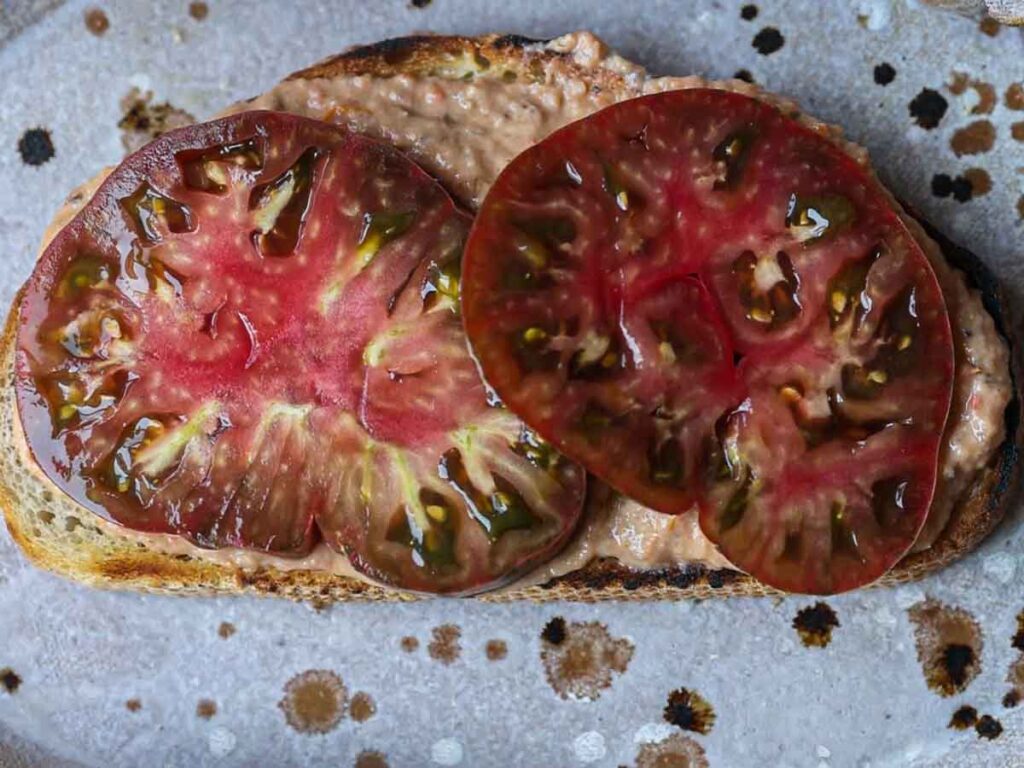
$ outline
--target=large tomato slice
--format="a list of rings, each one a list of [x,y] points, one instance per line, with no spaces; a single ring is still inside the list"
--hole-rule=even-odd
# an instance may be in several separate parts
[[[393,148],[313,120],[256,111],[169,133],[130,157],[115,170],[80,214],[48,246],[26,288],[21,308],[16,385],[28,443],[43,470],[75,500],[116,522],[138,530],[179,534],[204,547],[241,547],[292,556],[309,551],[320,533],[329,545],[348,554],[356,567],[382,581],[418,591],[463,592],[484,588],[553,553],[571,533],[581,508],[585,477],[502,407],[492,406],[467,348],[458,313],[459,264],[469,222],[435,181]]]
[[[500,176],[484,202],[469,238],[463,265],[464,324],[485,377],[509,407],[561,450],[623,493],[665,513],[681,513],[697,501],[704,531],[733,563],[768,584],[791,591],[830,593],[877,579],[909,549],[924,521],[934,489],[938,451],[952,391],[953,349],[944,301],[930,266],[877,182],[833,143],[760,101],[724,91],[694,88],[625,101],[568,126],[517,157]]]

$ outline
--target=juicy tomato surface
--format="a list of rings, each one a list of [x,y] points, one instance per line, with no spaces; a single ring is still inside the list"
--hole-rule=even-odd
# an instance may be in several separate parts
[[[168,133],[121,163],[79,214],[48,246],[22,294],[16,365],[18,401],[28,445],[45,473],[77,502],[133,530],[182,535],[203,548],[238,547],[285,555],[303,555],[321,537],[364,573],[397,587],[454,594],[484,589],[553,554],[568,538],[580,514],[586,476],[488,396],[466,345],[458,305],[461,254],[470,222],[437,183],[395,149],[320,122],[278,113],[251,112]]]
[[[946,306],[929,263],[876,180],[832,142],[759,100],[719,90],[694,88],[625,101],[563,128],[512,161],[489,192],[474,223],[463,260],[463,312],[466,331],[485,377],[503,401],[554,446],[620,491],[661,512],[680,513],[698,503],[702,528],[733,564],[770,585],[793,592],[839,592],[876,580],[908,550],[925,520],[934,490],[939,448],[952,394],[953,350]]]

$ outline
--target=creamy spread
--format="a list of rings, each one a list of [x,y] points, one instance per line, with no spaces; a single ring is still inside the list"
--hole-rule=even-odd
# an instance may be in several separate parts
[[[340,123],[396,144],[433,173],[467,205],[477,206],[506,162],[559,127],[622,99],[666,90],[709,86],[736,91],[768,100],[841,145],[858,163],[868,164],[865,150],[842,139],[841,131],[801,114],[794,103],[762,93],[754,86],[735,80],[712,83],[697,77],[649,77],[642,68],[611,53],[599,39],[588,33],[573,33],[536,47],[535,54],[550,50],[564,55],[547,60],[540,76],[531,79],[502,77],[502,71],[480,70],[462,78],[402,74],[387,78],[359,75],[287,80],[258,98],[227,110],[276,109]],[[910,218],[904,217],[935,267],[946,298],[957,345],[957,376],[935,502],[917,548],[927,548],[944,529],[955,502],[1004,439],[1003,414],[1011,396],[1008,351],[977,293],[968,289],[963,275],[946,264],[939,248]],[[728,568],[728,563],[701,531],[693,510],[677,516],[662,515],[614,494],[596,482],[577,536],[560,554],[512,586],[539,583],[581,568],[595,558],[609,557],[635,569],[659,569],[691,563]],[[271,566],[282,570],[311,569],[362,579],[344,556],[320,544],[306,557],[288,558],[238,550],[203,550],[178,537],[119,531],[145,539],[148,548],[231,564],[247,569]],[[47,243],[102,181],[98,179],[74,193],[46,234]],[[584,79],[581,69],[603,77]]]

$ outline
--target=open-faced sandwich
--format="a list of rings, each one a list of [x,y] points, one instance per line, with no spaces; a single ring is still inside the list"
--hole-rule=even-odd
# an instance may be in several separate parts
[[[90,584],[176,592],[259,591],[321,601],[496,591],[495,598],[677,597],[790,591],[825,594],[916,577],[972,549],[1000,518],[1016,472],[1017,405],[995,283],[978,260],[921,227],[877,180],[863,151],[792,104],[743,82],[649,76],[584,32],[544,42],[508,37],[409,37],[349,51],[295,75],[214,121],[169,132],[73,193],[45,236],[42,254],[9,315],[1,351],[9,382],[0,395],[0,490],[9,530],[33,561]]]

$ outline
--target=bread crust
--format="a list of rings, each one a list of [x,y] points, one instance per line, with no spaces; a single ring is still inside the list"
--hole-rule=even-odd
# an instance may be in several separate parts
[[[0,459],[0,501],[11,536],[35,564],[92,586],[172,594],[271,594],[321,605],[347,600],[408,601],[421,597],[340,575],[314,570],[284,570],[272,567],[248,568],[229,562],[213,562],[186,554],[172,555],[145,548],[137,539],[82,508],[76,516],[74,504],[37,469],[26,464],[27,451],[19,450],[20,430],[13,394],[19,291],[0,339],[0,369],[5,372],[5,394],[0,397],[0,442],[7,457]],[[556,61],[560,68],[601,88],[628,90],[622,74],[606,68],[590,69],[578,65],[571,56],[539,47],[538,41],[516,36],[489,35],[481,38],[410,36],[357,47],[291,75],[288,79],[310,79],[354,75],[428,74],[469,56],[529,74]],[[546,583],[481,595],[479,599],[498,602],[525,599],[535,601],[572,600],[586,602],[612,600],[676,599],[780,594],[747,575],[726,569],[716,570],[697,565],[653,571],[634,571],[613,560],[600,560]],[[876,584],[890,585],[918,579],[971,551],[1001,520],[1017,485],[1021,442],[1019,345],[1010,343],[1014,395],[1006,411],[1006,439],[960,500],[940,538],[927,550],[906,557]],[[1001,291],[994,275],[971,253],[954,245],[922,221],[951,264],[965,272],[972,287],[979,289],[1001,335],[1010,342]]]

